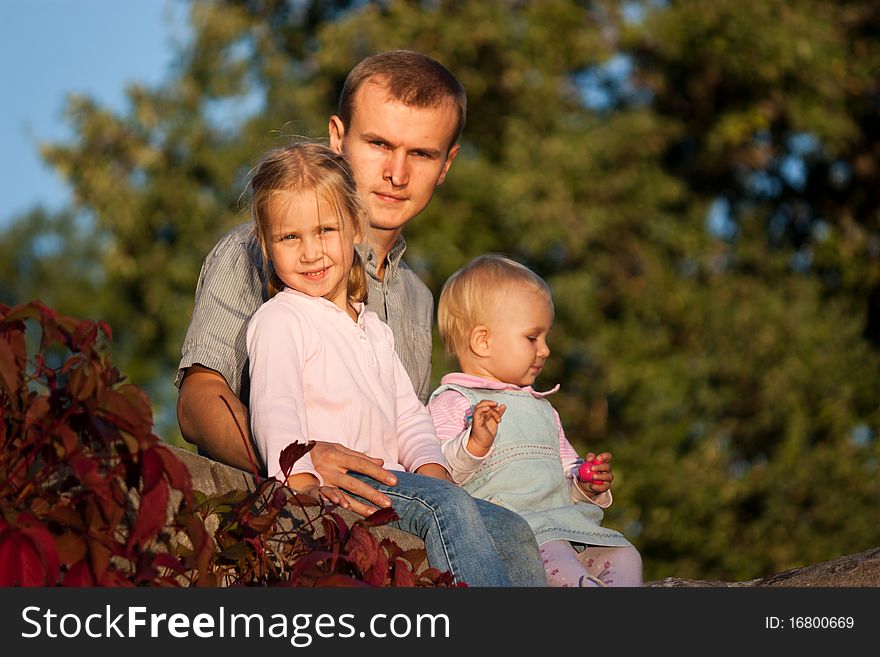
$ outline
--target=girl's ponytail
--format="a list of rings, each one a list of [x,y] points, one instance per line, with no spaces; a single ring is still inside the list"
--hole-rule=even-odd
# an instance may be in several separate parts
[[[348,288],[348,294],[350,301],[355,302],[366,303],[368,296],[368,290],[366,273],[363,261],[357,250],[355,250],[352,267],[349,273]]]

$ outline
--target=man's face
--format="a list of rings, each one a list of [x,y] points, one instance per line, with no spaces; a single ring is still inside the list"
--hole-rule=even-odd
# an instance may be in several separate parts
[[[353,105],[354,109],[350,125],[344,126],[337,115],[330,118],[331,147],[345,155],[352,167],[359,196],[369,211],[371,227],[375,230],[400,233],[405,225],[428,205],[436,187],[442,183],[459,149],[459,145],[450,146],[458,115],[452,102],[429,108],[411,107],[389,98],[383,84],[367,80],[356,92]]]

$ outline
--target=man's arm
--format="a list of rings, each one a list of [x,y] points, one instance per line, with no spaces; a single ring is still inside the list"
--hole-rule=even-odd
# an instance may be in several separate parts
[[[215,371],[200,365],[191,365],[185,372],[180,388],[177,409],[179,426],[184,439],[197,446],[216,460],[247,471],[262,470],[249,437],[249,422],[247,409],[229,387],[224,377]]]

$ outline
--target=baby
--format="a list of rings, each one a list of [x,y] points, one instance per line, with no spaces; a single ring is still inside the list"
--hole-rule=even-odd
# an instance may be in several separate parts
[[[540,393],[531,388],[550,354],[546,341],[555,315],[549,285],[531,270],[503,256],[484,254],[450,277],[442,291],[438,308],[439,331],[448,351],[454,354],[462,371],[444,376],[428,405],[454,479],[473,495],[517,512],[526,519],[536,536],[550,586],[642,586],[642,563],[638,551],[618,532],[601,526],[603,509],[611,505],[611,453],[590,454],[582,461],[566,438],[558,415],[546,397],[560,387]]]

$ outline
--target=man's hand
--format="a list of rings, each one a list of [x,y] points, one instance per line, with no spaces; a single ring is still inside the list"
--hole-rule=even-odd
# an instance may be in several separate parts
[[[325,485],[335,487],[347,493],[357,495],[382,508],[391,506],[391,500],[386,496],[372,487],[367,483],[349,475],[348,472],[357,472],[389,485],[396,485],[397,479],[393,474],[381,467],[383,463],[382,459],[369,457],[364,454],[335,443],[317,441],[315,445],[309,453],[314,468],[323,478]],[[346,493],[340,506],[366,517],[377,509],[356,499]]]
[[[491,448],[497,433],[498,426],[506,409],[506,405],[487,400],[481,400],[474,408],[470,435],[467,445],[467,450],[475,456],[480,457],[485,456]]]

